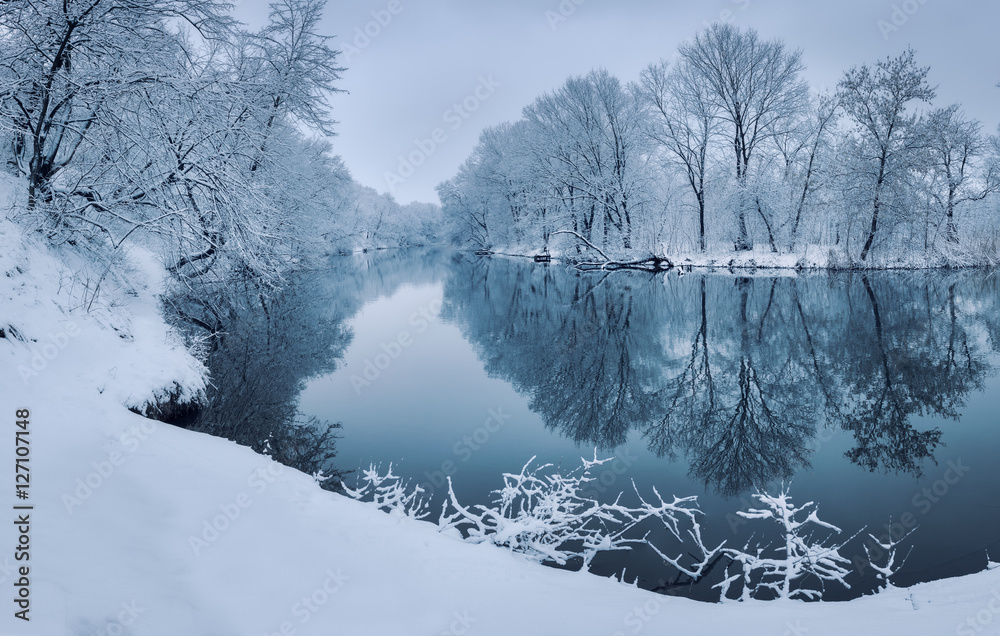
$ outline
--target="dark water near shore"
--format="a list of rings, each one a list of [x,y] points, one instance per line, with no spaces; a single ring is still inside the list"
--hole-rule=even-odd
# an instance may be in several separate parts
[[[640,272],[586,273],[513,259],[486,259],[440,251],[408,251],[332,259],[328,269],[305,275],[279,304],[286,323],[273,325],[274,338],[241,341],[249,353],[233,386],[257,376],[261,386],[230,402],[244,405],[274,383],[270,404],[343,424],[335,466],[352,470],[378,462],[440,494],[444,474],[451,474],[462,503],[486,503],[506,472],[517,472],[530,457],[575,468],[581,456],[617,456],[597,474],[594,492],[603,498],[631,488],[632,479],[644,493],[655,486],[662,494],[698,495],[707,541],[742,545],[762,522],[740,523],[734,512],[747,509],[751,491],[791,480],[794,501],[820,503],[820,517],[852,534],[864,527],[883,536],[890,521],[918,525],[909,559],[895,581],[899,586],[983,569],[987,551],[1000,560],[1000,280],[984,271],[801,274],[726,272],[653,275]],[[674,575],[651,551],[598,556],[593,570],[603,575],[621,571],[647,588],[661,587]],[[867,576],[851,575],[852,591],[831,590],[828,599],[848,598],[873,588],[869,569]],[[721,567],[691,594],[713,599],[708,587],[722,577]],[[860,537],[841,552],[864,564]]]

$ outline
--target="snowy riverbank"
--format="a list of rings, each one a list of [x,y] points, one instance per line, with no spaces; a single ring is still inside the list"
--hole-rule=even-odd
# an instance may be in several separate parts
[[[279,634],[583,634],[729,633],[764,634],[1000,634],[1000,569],[886,592],[847,603],[756,602],[715,605],[657,595],[596,576],[541,567],[489,545],[471,545],[439,533],[433,525],[381,513],[372,507],[319,489],[312,478],[224,440],[151,422],[127,410],[167,391],[197,392],[204,382],[203,369],[183,348],[158,315],[156,300],[162,275],[150,254],[136,251],[132,259],[146,284],[109,296],[115,302],[69,311],[71,292],[62,284],[63,266],[9,222],[2,220],[0,266],[2,388],[4,414],[12,431],[17,409],[27,409],[31,451],[30,522],[30,623],[15,618],[16,604],[7,599],[0,634],[268,635]],[[9,508],[0,572],[9,600],[19,580],[13,548],[20,535]],[[12,434],[3,450],[12,464],[15,450]],[[9,505],[18,505],[12,485],[6,496]]]
[[[989,256],[972,252],[957,246],[927,255],[917,253],[896,255],[892,258],[875,257],[864,263],[853,261],[841,250],[831,246],[808,245],[792,253],[775,253],[763,248],[737,252],[722,250],[703,252],[674,252],[664,249],[659,252],[661,259],[667,260],[675,267],[714,271],[729,270],[747,272],[758,270],[789,271],[834,271],[911,270],[972,268],[988,268],[998,266]],[[600,257],[592,252],[579,254],[571,249],[561,249],[548,252],[553,262],[572,264],[592,257],[595,262],[601,261]],[[534,250],[519,246],[493,249],[491,255],[531,259],[542,254],[542,250]],[[622,261],[640,260],[649,257],[650,253],[636,251]]]

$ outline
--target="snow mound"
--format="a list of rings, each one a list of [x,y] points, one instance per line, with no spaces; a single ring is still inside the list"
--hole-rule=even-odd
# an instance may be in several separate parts
[[[71,267],[37,238],[25,234],[4,214],[0,222],[0,242],[5,248],[0,255],[0,302],[4,306],[0,352],[17,374],[8,388],[31,386],[57,387],[52,369],[58,366],[75,369],[71,382],[109,396],[118,404],[137,409],[172,394],[183,400],[195,399],[204,389],[207,369],[185,350],[182,338],[160,317],[158,297],[162,292],[166,272],[153,254],[137,247],[122,255],[122,262],[130,268],[128,289],[120,289],[111,283],[88,292]],[[1,212],[8,212],[19,182],[6,175],[0,177],[0,207]]]

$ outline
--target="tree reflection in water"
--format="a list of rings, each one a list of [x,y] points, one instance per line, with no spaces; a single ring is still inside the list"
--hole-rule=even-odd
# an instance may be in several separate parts
[[[943,440],[940,428],[921,429],[913,422],[916,415],[956,420],[968,393],[981,389],[990,368],[985,359],[989,348],[997,349],[999,316],[996,283],[976,272],[785,275],[675,274],[661,275],[633,272],[588,274],[505,259],[456,258],[445,291],[444,316],[458,324],[491,375],[505,380],[530,398],[530,406],[551,427],[578,442],[610,449],[624,444],[634,430],[659,457],[686,456],[692,475],[728,497],[791,475],[808,465],[818,430],[844,430],[855,438],[847,457],[863,469],[919,474]]]
[[[218,289],[184,289],[166,300],[176,323],[192,335],[208,338],[210,345],[207,362],[211,380],[204,404],[189,421],[176,422],[192,429],[223,437],[272,456],[275,460],[310,474],[320,471],[334,478],[324,485],[335,488],[342,473],[335,468],[336,441],[339,424],[304,417],[297,409],[299,395],[307,379],[333,372],[354,336],[345,323],[370,299],[391,295],[403,284],[441,279],[448,261],[439,251],[416,250],[373,255],[332,257],[324,266],[297,274],[279,294],[266,296],[254,287]]]

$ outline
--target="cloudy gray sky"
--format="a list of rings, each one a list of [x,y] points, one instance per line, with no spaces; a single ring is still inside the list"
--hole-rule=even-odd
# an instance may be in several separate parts
[[[522,108],[543,93],[557,88],[566,78],[602,65],[625,81],[635,80],[644,66],[661,58],[673,59],[678,45],[715,20],[727,20],[802,49],[808,78],[814,88],[834,87],[843,71],[853,65],[897,54],[909,45],[916,49],[919,63],[931,66],[930,81],[938,87],[938,105],[960,101],[992,134],[1000,121],[1000,73],[997,28],[1000,23],[1000,3],[993,0],[825,0],[821,2],[782,0],[714,0],[699,2],[640,0],[464,0],[330,0],[322,28],[345,53],[342,87],[349,92],[334,98],[335,115],[340,122],[335,146],[358,182],[392,194],[400,201],[437,201],[434,186],[452,176],[473,147],[483,127],[518,118]],[[264,0],[241,0],[237,15],[258,26],[268,10]],[[399,157],[429,155],[410,172]]]

